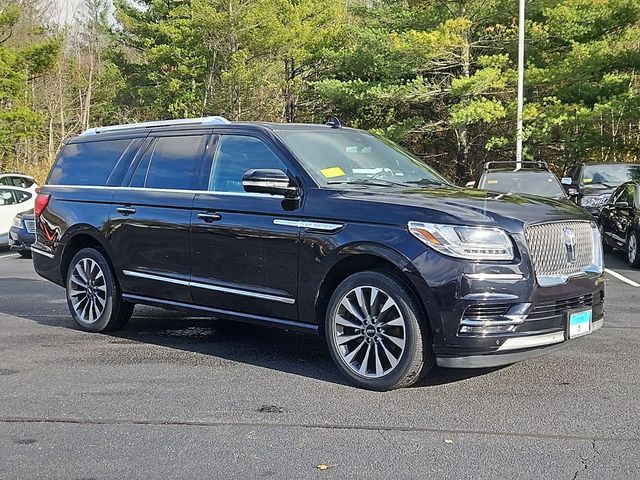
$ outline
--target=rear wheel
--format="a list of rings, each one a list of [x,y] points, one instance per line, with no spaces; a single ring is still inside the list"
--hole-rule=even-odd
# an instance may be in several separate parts
[[[627,249],[628,261],[631,267],[640,267],[640,255],[637,232],[631,231],[628,237],[627,242]]]
[[[339,285],[330,300],[325,321],[326,339],[330,353],[339,370],[355,385],[368,389],[384,391],[412,385],[430,370],[434,362],[429,331],[417,301],[404,285],[394,277],[386,273],[373,271],[365,271],[350,276]]]
[[[82,329],[93,332],[111,331],[120,328],[130,319],[135,305],[122,300],[117,282],[111,266],[106,257],[101,251],[91,248],[86,248],[79,251],[72,259],[67,273],[66,288],[67,303],[72,316],[75,321]]]

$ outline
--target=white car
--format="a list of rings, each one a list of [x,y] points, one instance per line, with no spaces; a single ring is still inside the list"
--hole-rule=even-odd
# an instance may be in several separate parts
[[[7,246],[9,242],[9,231],[12,225],[12,221],[17,214],[28,211],[34,208],[35,200],[35,193],[23,188],[11,187],[0,185],[0,246]]]
[[[33,177],[24,174],[12,173],[0,173],[0,188],[5,187],[16,187],[28,190],[35,195],[36,189],[39,185],[35,181]]]

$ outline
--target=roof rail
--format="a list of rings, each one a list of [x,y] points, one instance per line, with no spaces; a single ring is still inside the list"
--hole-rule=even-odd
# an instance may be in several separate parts
[[[127,130],[139,128],[150,128],[166,126],[197,125],[205,125],[227,124],[231,122],[222,116],[208,116],[210,117],[205,117],[182,119],[165,120],[126,124],[122,124],[102,127],[98,127],[90,128],[82,132],[80,135],[92,135],[109,132],[123,130]]]
[[[510,160],[505,160],[501,161],[491,161],[487,162],[482,166],[485,171],[492,169],[509,166],[513,166],[514,170],[518,170],[520,163],[520,168],[534,168],[550,171],[549,167],[547,162],[541,161],[523,161],[519,162]]]

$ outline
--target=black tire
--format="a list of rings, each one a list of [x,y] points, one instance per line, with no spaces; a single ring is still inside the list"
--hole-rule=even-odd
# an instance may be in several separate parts
[[[106,256],[102,251],[92,248],[86,248],[79,251],[72,259],[67,272],[66,285],[66,294],[69,310],[76,324],[83,330],[93,332],[103,332],[112,331],[120,328],[128,322],[133,312],[134,304],[122,300],[121,292],[111,265]],[[73,294],[83,296],[83,291],[88,291],[77,282],[85,282],[77,273],[76,266],[83,269],[82,265],[95,265],[90,262],[95,262],[103,276],[96,274],[91,287],[91,293],[84,293],[85,297],[89,296],[94,298],[101,296],[93,302],[98,306],[103,305],[98,315],[97,307],[91,311],[95,314],[95,318],[88,319],[89,313],[84,315],[88,318],[83,318],[83,310],[88,310],[91,300],[87,300],[87,304],[78,306],[78,297]]]
[[[611,253],[615,250],[614,249],[611,245],[608,244],[605,238],[603,226],[601,224],[599,227],[603,249],[604,253]]]
[[[626,246],[628,263],[632,267],[636,268],[640,267],[640,246],[637,232],[633,229],[629,234],[627,238],[627,242]]]
[[[24,250],[26,251],[20,251],[18,252],[21,257],[26,259],[30,259],[32,258],[32,254],[31,251],[30,251]]]
[[[430,331],[426,320],[418,302],[406,286],[397,278],[385,272],[373,271],[364,271],[352,275],[343,281],[335,290],[329,302],[325,319],[325,337],[331,357],[341,373],[354,385],[367,389],[379,391],[386,391],[412,385],[420,380],[434,365],[435,358],[432,348]],[[405,324],[401,327],[390,327],[401,329],[404,342],[404,346],[393,360],[398,362],[394,366],[384,360],[392,359],[389,355],[380,353],[383,348],[389,353],[384,344],[395,349],[385,334],[389,332],[389,318],[393,315],[380,305],[385,298],[396,303],[391,307],[399,316],[400,321]],[[335,322],[340,317],[342,322],[345,315],[350,316],[348,320],[350,324],[359,320],[346,311],[344,301],[348,302],[351,295],[355,295],[358,289],[368,305],[365,309],[371,312],[371,316],[367,315],[366,323],[359,321],[357,327],[339,325]],[[358,369],[364,368],[364,374],[355,371],[358,353],[353,359],[355,363],[350,363],[348,349],[355,344],[350,353],[359,348],[364,352]],[[375,338],[370,338],[372,327],[380,333]],[[343,342],[354,333],[358,335],[357,339]],[[380,374],[378,375],[378,360],[380,360]],[[363,309],[359,308],[358,312],[361,316]],[[374,290],[378,290],[373,301]],[[390,371],[384,371],[387,366]],[[376,324],[383,328],[376,328]]]

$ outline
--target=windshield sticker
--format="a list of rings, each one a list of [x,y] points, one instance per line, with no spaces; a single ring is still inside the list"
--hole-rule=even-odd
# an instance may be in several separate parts
[[[583,181],[583,183],[591,183],[593,182],[593,178],[584,178]]]
[[[487,182],[489,184],[497,184],[498,182],[498,180],[494,179],[488,179]]]
[[[331,167],[320,170],[320,173],[326,178],[332,178],[344,176],[346,175],[344,171],[339,167]]]

